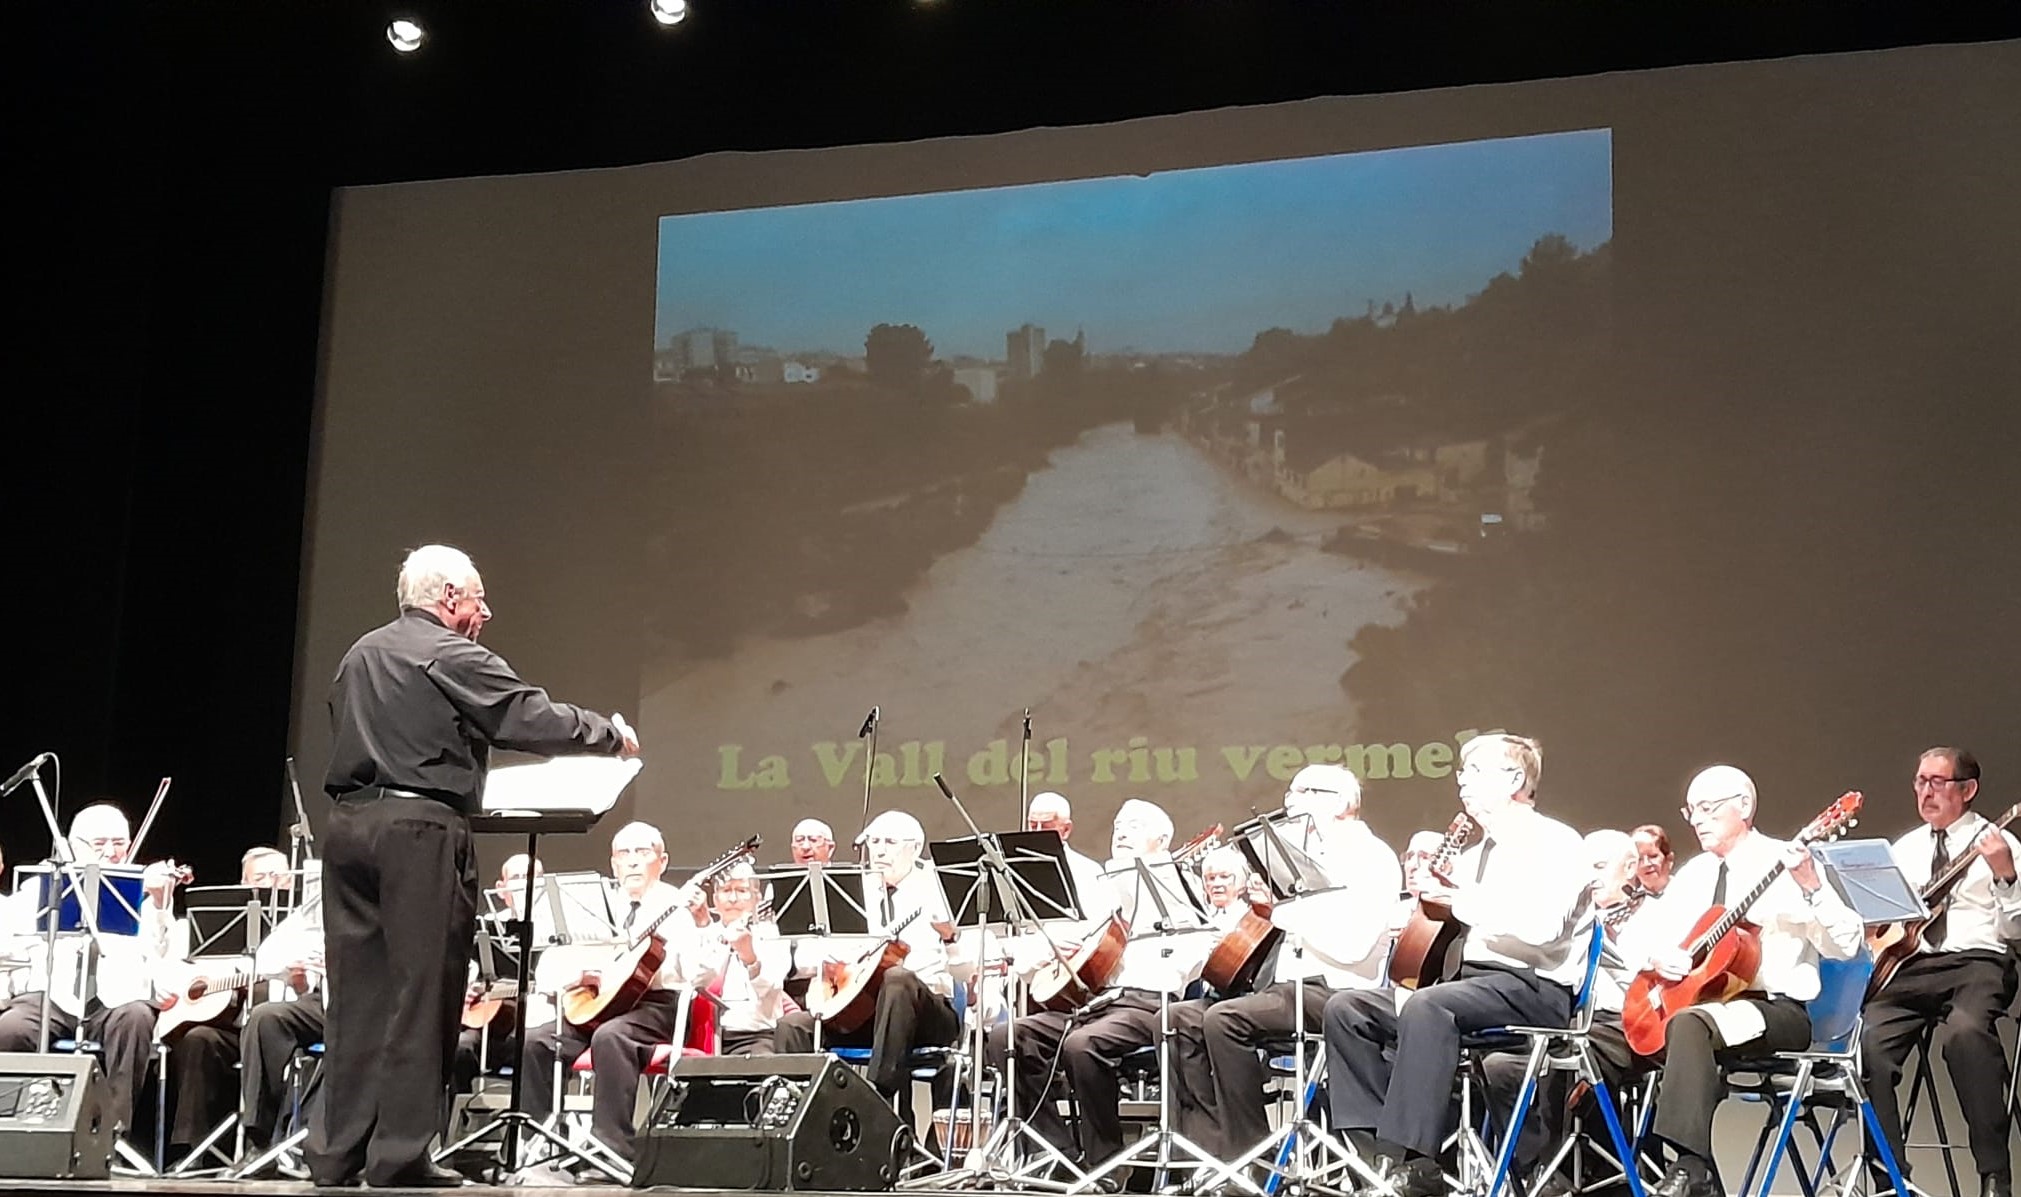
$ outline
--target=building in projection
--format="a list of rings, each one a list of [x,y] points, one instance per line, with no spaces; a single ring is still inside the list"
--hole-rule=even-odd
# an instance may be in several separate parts
[[[655,379],[661,381],[681,381],[693,379],[726,379],[735,375],[739,359],[737,333],[731,330],[697,326],[674,334],[655,359]]]
[[[992,366],[958,366],[951,371],[953,382],[967,391],[970,401],[980,404],[993,404],[997,398],[997,372]]]
[[[1046,339],[1045,328],[1027,323],[1006,334],[1009,378],[1027,382],[1037,377],[1043,370]]]

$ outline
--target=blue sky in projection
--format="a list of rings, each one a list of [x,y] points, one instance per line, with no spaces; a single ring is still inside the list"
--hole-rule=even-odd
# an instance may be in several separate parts
[[[1310,333],[1411,292],[1419,305],[1462,302],[1500,271],[1513,271],[1538,236],[1558,232],[1586,251],[1612,237],[1611,133],[1603,129],[1035,185],[664,217],[659,228],[655,342],[697,325],[732,329],[744,344],[860,355],[868,328],[880,322],[919,324],[944,356],[1004,357],[1006,331],[1031,321],[1058,339],[1085,328],[1090,352],[1240,352],[1259,330],[1279,326]]]

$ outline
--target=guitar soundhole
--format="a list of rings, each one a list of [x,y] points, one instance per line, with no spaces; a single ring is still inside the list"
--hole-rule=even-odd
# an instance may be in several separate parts
[[[831,1146],[839,1152],[853,1153],[862,1143],[862,1124],[854,1109],[842,1108],[835,1111],[830,1120],[829,1135]]]

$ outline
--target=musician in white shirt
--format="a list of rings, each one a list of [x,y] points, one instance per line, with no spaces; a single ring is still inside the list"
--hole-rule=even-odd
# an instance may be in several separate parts
[[[1965,749],[1938,746],[1923,753],[1917,764],[1913,791],[1922,825],[1893,843],[1894,860],[1906,880],[1920,889],[1963,858],[1971,861],[1949,893],[1949,904],[1941,919],[1923,929],[1920,947],[1865,1007],[1862,1041],[1869,1095],[1891,1147],[1907,1172],[1897,1092],[1906,1055],[1927,1026],[1936,1025],[1934,1048],[1943,1056],[1965,1119],[1982,1197],[2011,1197],[2010,1114],[2005,1098],[2010,1078],[1996,1022],[2011,1005],[2016,989],[2016,966],[2005,945],[2021,937],[2021,885],[2016,885],[2021,840],[1995,826],[1974,807],[1980,784],[1980,763]]]
[[[674,887],[661,880],[668,861],[662,832],[648,823],[633,822],[620,829],[612,838],[612,870],[619,883],[618,933],[628,938],[641,936],[649,925],[666,946],[666,955],[648,990],[632,1008],[584,1028],[562,1019],[529,1031],[521,1062],[529,1082],[521,1087],[526,1109],[538,1121],[546,1121],[554,1106],[556,1068],[568,1069],[587,1046],[595,1075],[592,1124],[594,1136],[624,1159],[633,1158],[635,1130],[633,1117],[639,1081],[656,1047],[671,1042],[683,1000],[681,962],[690,953],[697,932],[710,919],[705,898],[699,886]],[[622,986],[629,977],[605,974],[601,967],[575,967],[564,989],[598,990]],[[616,949],[605,949],[604,960],[615,959]],[[584,955],[570,954],[579,965]]]
[[[465,1026],[458,1035],[451,1072],[452,1093],[468,1092],[488,1061],[494,1066],[509,1059],[515,1010],[510,1004],[488,1008],[491,1016],[480,1026]],[[478,929],[501,948],[519,949],[516,924],[525,901],[529,868],[536,887],[544,875],[542,862],[518,852],[505,858],[491,890],[500,906],[478,917]],[[498,973],[488,986],[481,973],[482,960],[475,955],[469,964],[464,1021],[468,1022],[487,992],[503,992],[518,981],[511,955],[494,955],[493,964]],[[552,998],[528,1008],[527,1027],[539,1026],[553,1019]],[[543,941],[539,937],[530,941],[531,949],[538,952]],[[529,986],[536,984],[530,975]]]
[[[812,863],[828,863],[832,858],[835,842],[832,829],[828,823],[816,818],[802,818],[792,830],[789,844],[792,864],[802,866]]]
[[[1284,798],[1288,820],[1279,835],[1311,857],[1334,889],[1272,905],[1267,887],[1254,894],[1285,938],[1269,953],[1255,993],[1227,997],[1181,1018],[1175,1009],[1175,1060],[1188,1077],[1187,1090],[1201,1094],[1204,1108],[1188,1137],[1230,1159],[1270,1135],[1264,1091],[1268,1076],[1259,1048],[1291,1041],[1297,1025],[1295,978],[1303,976],[1304,1027],[1314,1034],[1320,1030],[1327,1000],[1335,990],[1385,988],[1389,914],[1403,881],[1398,856],[1361,820],[1362,792],[1358,777],[1342,765],[1310,764],[1293,777]]]
[[[1690,782],[1681,814],[1690,822],[1704,851],[1676,872],[1664,892],[1619,942],[1622,956],[1673,980],[1689,975],[1694,963],[1683,945],[1693,926],[1712,906],[1739,902],[1780,864],[1786,869],[1750,908],[1747,919],[1760,927],[1761,963],[1751,989],[1730,1002],[1696,1005],[1669,1020],[1652,1133],[1678,1153],[1675,1163],[1651,1193],[1666,1197],[1716,1197],[1723,1193],[1712,1158],[1712,1120],[1723,1093],[1722,1062],[1808,1048],[1812,1031],[1806,1003],[1820,993],[1819,958],[1851,959],[1863,945],[1863,923],[1821,879],[1805,846],[1776,839],[1754,830],[1757,790],[1746,772],[1725,764],[1701,770]]]
[[[776,1026],[785,1011],[787,999],[783,986],[791,967],[791,946],[778,936],[776,924],[768,917],[754,921],[762,888],[752,867],[747,862],[732,867],[717,878],[712,887],[713,923],[699,932],[682,969],[692,982],[715,993],[720,1002],[717,1019],[720,1055],[772,1054]]]
[[[1491,733],[1470,740],[1462,747],[1458,786],[1465,813],[1485,831],[1484,842],[1460,855],[1447,881],[1422,868],[1412,887],[1429,900],[1449,902],[1454,915],[1467,925],[1459,978],[1417,991],[1399,1009],[1389,991],[1347,988],[1331,995],[1324,1016],[1333,1122],[1359,1151],[1383,1158],[1401,1197],[1430,1197],[1445,1188],[1435,1157],[1453,1127],[1452,1084],[1460,1063],[1460,1037],[1469,1032],[1502,1025],[1564,1026],[1571,1016],[1574,988],[1582,977],[1590,928],[1590,870],[1581,867],[1581,836],[1534,808],[1542,757],[1533,740]]]
[[[953,988],[948,949],[956,935],[936,873],[921,861],[926,835],[917,818],[889,809],[871,820],[857,839],[867,856],[863,878],[865,911],[872,936],[881,937],[897,923],[918,912],[896,935],[908,948],[903,964],[886,970],[879,985],[874,1016],[861,1027],[846,1032],[823,1027],[823,1044],[872,1048],[868,1079],[887,1098],[907,1091],[908,1055],[914,1048],[952,1044],[961,1030],[951,999]],[[782,1054],[813,1051],[815,1016],[811,1010],[782,1016],[775,1029],[774,1045]],[[807,945],[824,958],[806,962],[817,969],[856,963],[876,943],[840,937],[823,945]],[[810,1004],[817,1004],[825,987],[818,977],[809,994]]]
[[[135,1099],[150,1064],[156,1010],[152,1003],[154,971],[170,950],[174,920],[169,906],[176,870],[172,862],[157,862],[144,871],[139,933],[133,936],[100,935],[97,973],[92,979],[79,976],[85,936],[60,935],[55,956],[55,987],[51,989],[39,935],[35,935],[37,892],[32,888],[19,890],[13,897],[17,952],[31,962],[16,985],[16,995],[0,1011],[0,1052],[35,1052],[40,1038],[42,996],[47,988],[51,997],[50,1043],[78,1034],[100,1044],[112,1117],[130,1131],[134,1124]],[[77,811],[66,839],[77,863],[125,864],[132,844],[127,816],[110,803],[97,803]],[[82,1001],[86,981],[96,982],[90,1003]]]
[[[279,1122],[288,1089],[287,1066],[297,1053],[325,1039],[327,1024],[323,916],[321,900],[308,901],[289,914],[260,945],[254,971],[263,978],[279,978],[279,985],[249,1012],[240,1040],[240,1099],[248,1152],[258,1154],[269,1145]]]
[[[1063,795],[1049,791],[1033,796],[1027,809],[1026,831],[1053,831],[1061,837],[1063,857],[1082,917],[1067,924],[1052,910],[1040,905],[1034,912],[1051,930],[1025,930],[1006,935],[994,931],[988,939],[992,959],[978,963],[984,939],[980,929],[965,929],[950,950],[955,954],[951,962],[958,984],[980,973],[984,979],[971,990],[981,994],[970,1010],[980,1009],[983,1023],[994,1024],[1004,1013],[1013,976],[1026,980],[1056,957],[1055,942],[1076,945],[1101,928],[1114,909],[1113,891],[1104,877],[1103,864],[1072,847],[1073,824],[1070,801]],[[1001,1068],[1006,1039],[1000,1027],[992,1026],[988,1049],[991,1061]]]

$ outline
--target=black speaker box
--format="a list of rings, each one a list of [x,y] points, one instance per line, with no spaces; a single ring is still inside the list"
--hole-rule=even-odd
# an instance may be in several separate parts
[[[862,1076],[828,1054],[683,1058],[676,1063],[669,1085],[656,1101],[639,1137],[633,1187],[666,1185],[727,1190],[883,1191],[892,1189],[911,1148],[912,1132]]]
[[[106,1081],[94,1056],[58,1054],[0,1053],[0,1176],[12,1178],[102,1180],[109,1177],[115,1127],[109,1114]]]

